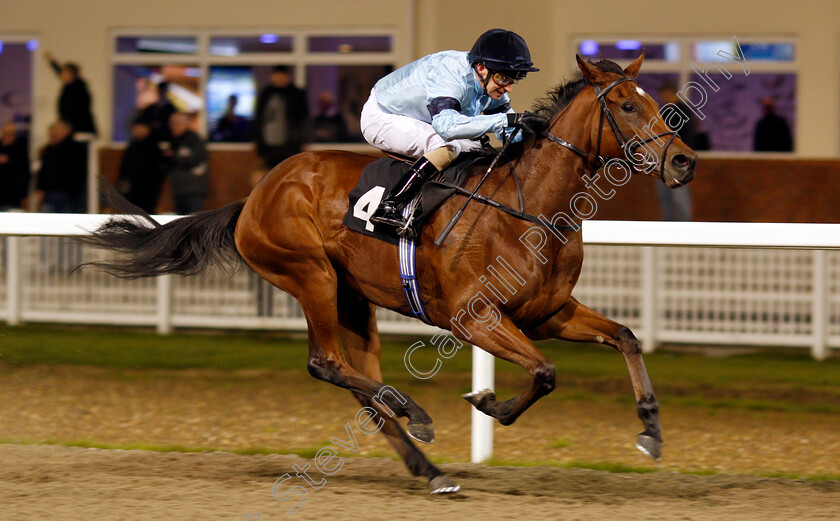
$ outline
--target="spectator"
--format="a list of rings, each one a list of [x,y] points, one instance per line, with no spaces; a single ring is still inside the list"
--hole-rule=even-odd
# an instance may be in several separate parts
[[[170,139],[170,117],[178,111],[168,97],[169,88],[167,82],[160,82],[157,86],[157,98],[155,102],[148,105],[140,111],[137,118],[145,123],[149,126],[151,133],[151,137],[157,142],[168,142]]]
[[[789,126],[785,119],[776,114],[775,100],[771,97],[766,97],[761,99],[764,115],[756,124],[754,132],[754,150],[765,152],[791,152],[793,149],[792,139]]]
[[[288,67],[279,64],[272,71],[269,84],[261,92],[258,98],[255,120],[256,150],[269,170],[285,159],[299,152],[301,145],[307,136],[308,105],[305,92],[293,85]]]
[[[229,95],[227,107],[222,117],[218,121],[216,128],[211,134],[211,141],[228,142],[247,142],[249,139],[249,125],[247,119],[234,113],[238,102],[238,97],[235,95]]]
[[[158,144],[151,135],[151,130],[145,122],[137,120],[133,123],[131,133],[132,137],[122,157],[119,176],[118,189],[128,200],[150,214],[155,212],[164,176],[161,151]]]
[[[140,113],[148,107],[158,101],[158,96],[157,87],[153,85],[148,77],[138,77],[135,82],[135,89],[136,93],[135,102],[135,106],[138,113]]]
[[[79,133],[93,134],[97,133],[91,110],[91,97],[85,82],[80,76],[80,70],[77,64],[69,62],[61,65],[56,61],[51,53],[46,52],[45,57],[53,69],[60,78],[63,84],[58,103],[58,111],[59,119],[64,121],[71,126],[72,132]]]
[[[208,167],[208,155],[205,142],[201,136],[189,129],[189,116],[184,113],[177,112],[170,117],[171,146],[162,151],[168,167],[168,173],[175,209],[178,214],[188,214],[202,210],[208,191],[207,173]]]
[[[30,177],[30,171],[28,147],[26,140],[18,135],[16,125],[12,122],[7,122],[0,130],[0,187],[0,211],[4,211],[21,208],[22,200],[27,196]]]
[[[61,120],[52,124],[49,128],[49,144],[44,148],[41,158],[41,167],[38,173],[37,188],[38,199],[42,202],[44,211],[58,213],[83,213],[86,209],[87,149],[85,145],[73,140],[71,124]]]
[[[330,92],[324,91],[319,94],[317,101],[319,113],[313,118],[312,125],[312,131],[310,140],[314,142],[342,142],[347,140],[347,126],[344,118],[334,107],[334,97]]]
[[[686,118],[680,128],[668,127],[677,132],[684,143],[695,149],[707,149],[708,140],[704,133],[700,132],[699,126],[691,111],[677,95],[678,90],[674,82],[666,82],[660,89],[660,94],[664,105],[671,104]],[[673,189],[668,187],[663,183],[657,183],[662,219],[666,221],[690,221],[692,217],[691,189],[688,185]],[[673,122],[673,118],[669,118],[669,122]]]

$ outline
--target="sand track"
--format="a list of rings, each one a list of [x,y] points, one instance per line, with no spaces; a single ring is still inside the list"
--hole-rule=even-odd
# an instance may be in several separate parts
[[[497,467],[456,464],[443,466],[464,488],[460,494],[445,498],[427,496],[423,480],[409,476],[398,462],[375,458],[348,459],[342,469],[317,491],[310,490],[305,505],[293,515],[285,512],[300,496],[281,502],[271,496],[274,480],[308,461],[296,456],[244,456],[227,453],[168,453],[74,448],[38,445],[0,445],[0,518],[7,520],[52,520],[245,519],[278,520],[355,519],[376,520],[431,519],[556,519],[581,520],[614,519],[708,520],[840,519],[840,483],[760,478],[738,475],[697,476],[665,472],[650,474],[622,474],[580,469]]]

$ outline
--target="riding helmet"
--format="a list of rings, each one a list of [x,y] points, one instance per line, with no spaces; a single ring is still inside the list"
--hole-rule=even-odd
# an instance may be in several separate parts
[[[533,67],[530,52],[524,39],[514,32],[501,29],[491,29],[480,36],[476,41],[469,54],[471,64],[481,62],[489,69],[504,72],[511,71],[513,76],[521,79],[529,72],[537,72],[538,68]]]

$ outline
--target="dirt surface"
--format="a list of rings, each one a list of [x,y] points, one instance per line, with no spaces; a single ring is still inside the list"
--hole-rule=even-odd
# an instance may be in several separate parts
[[[224,519],[298,520],[351,519],[380,520],[458,519],[669,520],[832,520],[840,517],[840,482],[818,483],[728,475],[694,476],[672,473],[622,474],[580,469],[489,467],[466,464],[449,464],[444,467],[465,487],[462,493],[448,497],[428,497],[422,484],[407,476],[400,463],[383,459],[351,459],[317,491],[309,490],[305,504],[293,515],[284,510],[294,507],[300,495],[281,502],[272,497],[272,485],[278,477],[307,462],[296,456],[243,456],[226,453],[185,454],[40,446],[0,445],[0,492],[3,520],[141,520],[156,519],[201,520]]]
[[[352,457],[344,450],[345,465],[318,491],[310,489],[306,504],[294,515],[287,513],[299,496],[282,502],[272,498],[272,484],[285,473],[296,474],[293,465],[313,464],[312,455],[333,437],[346,438],[345,427],[360,407],[349,394],[313,380],[303,371],[123,370],[89,367],[0,365],[0,440],[14,443],[0,445],[0,520],[199,519],[274,519],[726,519],[840,519],[840,481],[817,482],[757,477],[754,473],[840,474],[840,417],[837,413],[694,407],[663,399],[664,458],[658,464],[647,459],[632,447],[639,428],[629,388],[586,390],[599,384],[569,381],[538,403],[512,426],[495,428],[495,457],[504,460],[601,463],[651,467],[661,472],[645,474],[539,467],[489,467],[458,463],[441,465],[462,486],[462,493],[450,498],[429,498],[424,480],[410,476],[398,460]],[[469,382],[464,375],[443,375],[435,384],[413,383],[404,387],[435,419],[437,442],[422,448],[430,457],[450,461],[469,459],[469,407],[458,395]],[[70,442],[76,439],[99,444],[205,447],[227,450],[257,447],[274,450],[303,450],[308,457],[111,450],[17,444],[13,442]],[[391,447],[380,436],[357,433],[360,455],[394,456]],[[713,476],[679,474],[674,470],[704,470],[719,472]],[[501,380],[501,388],[518,384]]]

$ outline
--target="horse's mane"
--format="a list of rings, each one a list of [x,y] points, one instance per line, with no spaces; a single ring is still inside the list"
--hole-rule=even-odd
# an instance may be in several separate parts
[[[577,77],[564,83],[559,84],[547,93],[545,97],[536,101],[531,110],[551,119],[567,107],[578,93],[589,83],[578,73]],[[614,73],[624,76],[625,74],[619,65],[609,60],[602,59],[592,65],[604,72]]]
[[[569,105],[574,98],[581,92],[588,82],[579,72],[572,80],[559,84],[547,92],[545,97],[536,101],[530,110],[542,115],[551,120]],[[602,59],[592,64],[603,72],[615,73],[623,77],[625,73],[619,65],[606,59]],[[519,142],[510,145],[507,152],[510,158],[519,158],[524,152],[524,142]],[[538,132],[545,129],[539,127]]]

